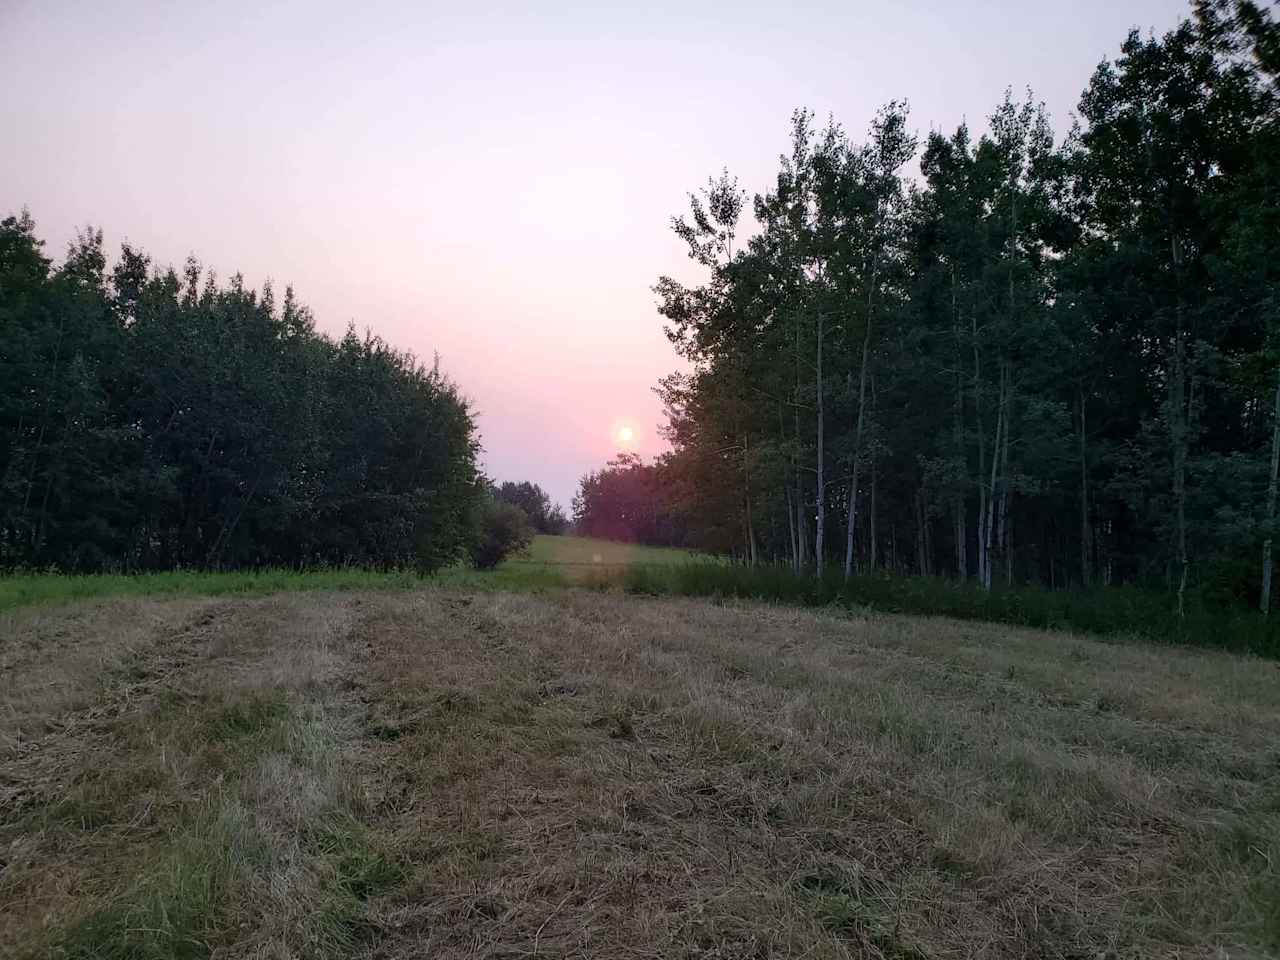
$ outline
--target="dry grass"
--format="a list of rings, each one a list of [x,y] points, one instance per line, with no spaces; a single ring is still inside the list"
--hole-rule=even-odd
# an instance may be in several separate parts
[[[0,650],[0,955],[105,957],[1026,957],[1265,956],[1280,948],[1280,671],[1274,663],[1203,652],[1108,645],[1079,637],[925,618],[837,616],[779,608],[569,592],[540,596],[431,590],[408,594],[284,595],[263,599],[120,601],[8,615]]]

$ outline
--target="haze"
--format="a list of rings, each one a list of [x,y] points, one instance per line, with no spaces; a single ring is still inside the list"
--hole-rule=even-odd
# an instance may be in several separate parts
[[[57,258],[79,225],[101,225],[112,250],[125,238],[168,266],[193,253],[224,277],[240,270],[249,284],[293,284],[324,330],[339,335],[349,321],[429,360],[435,351],[478,409],[487,473],[498,479],[531,479],[568,506],[578,477],[616,452],[622,426],[634,429],[633,447],[648,457],[662,449],[654,383],[677,366],[648,288],[661,273],[689,276],[683,249],[666,224],[707,176],[727,166],[751,192],[768,187],[795,107],[833,114],[857,138],[880,103],[906,97],[919,132],[983,121],[1006,87],[1035,89],[1062,130],[1095,64],[1113,54],[1130,26],[1165,31],[1190,9],[1183,0],[1041,4],[987,3],[692,4],[508,6],[479,3],[223,4],[203,9],[165,3],[85,4],[0,0],[0,185],[1,215],[28,206]]]

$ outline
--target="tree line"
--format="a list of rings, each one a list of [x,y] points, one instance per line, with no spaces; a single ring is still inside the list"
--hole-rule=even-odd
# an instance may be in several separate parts
[[[672,225],[705,279],[693,285],[662,276],[654,288],[668,337],[689,368],[660,382],[672,451],[650,465],[626,457],[583,479],[575,520],[588,531],[695,547],[803,570],[941,575],[982,584],[1159,584],[1182,603],[1189,588],[1269,606],[1280,443],[1280,31],[1271,13],[1249,0],[1201,0],[1190,17],[1160,37],[1130,33],[1116,58],[1099,64],[1080,99],[1077,122],[1060,143],[1035,97],[1004,96],[979,134],[964,125],[918,138],[903,102],[882,107],[861,142],[800,110],[772,187],[750,198],[727,173],[709,182]]]
[[[359,564],[432,570],[467,555],[483,525],[485,484],[477,468],[478,442],[472,412],[454,384],[440,370],[353,328],[336,341],[321,334],[290,288],[279,300],[269,284],[254,292],[236,275],[224,284],[192,258],[181,271],[154,269],[147,256],[126,244],[109,271],[101,231],[83,231],[56,268],[45,255],[29,214],[0,220],[0,568],[81,571]]]
[[[533,531],[538,534],[561,535],[568,531],[569,521],[560,505],[552,501],[550,495],[536,483],[528,481],[505,481],[491,486],[491,494],[497,501],[510,504],[521,509]]]

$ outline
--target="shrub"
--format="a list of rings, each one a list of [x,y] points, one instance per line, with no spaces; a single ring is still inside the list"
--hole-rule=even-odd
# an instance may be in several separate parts
[[[490,499],[479,506],[476,527],[469,549],[470,558],[475,568],[483,570],[492,569],[508,557],[526,549],[532,541],[533,530],[524,511],[514,505]]]

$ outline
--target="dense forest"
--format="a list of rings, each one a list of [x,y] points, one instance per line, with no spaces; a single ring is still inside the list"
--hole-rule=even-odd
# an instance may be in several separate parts
[[[100,231],[84,231],[56,269],[44,255],[31,218],[25,214],[0,221],[0,569],[135,570],[353,564],[432,570],[466,555],[479,536],[485,487],[476,465],[478,445],[469,406],[446,376],[371,336],[359,337],[352,329],[337,343],[316,332],[311,316],[288,289],[279,303],[270,285],[255,293],[236,275],[224,286],[191,259],[182,273],[153,269],[147,257],[126,245],[109,273]]]
[[[672,226],[705,278],[694,285],[662,277],[655,288],[668,337],[688,367],[660,382],[672,452],[647,465],[627,455],[584,478],[575,505],[575,522],[586,532],[695,547],[800,569],[939,574],[982,584],[1157,584],[1181,601],[1188,586],[1268,605],[1280,445],[1280,33],[1272,13],[1247,0],[1209,0],[1164,37],[1129,34],[1115,59],[1100,64],[1080,98],[1077,121],[1060,143],[1041,104],[1007,94],[979,134],[965,126],[916,136],[905,103],[886,104],[860,142],[797,111],[773,187],[750,198],[727,173],[710,182]]]

